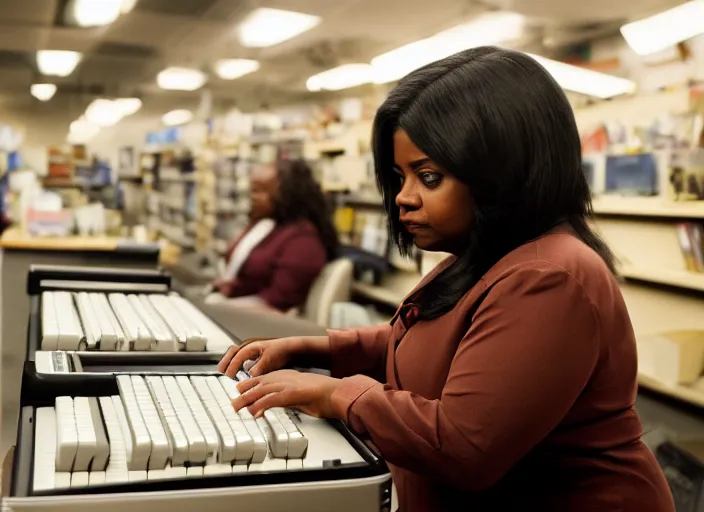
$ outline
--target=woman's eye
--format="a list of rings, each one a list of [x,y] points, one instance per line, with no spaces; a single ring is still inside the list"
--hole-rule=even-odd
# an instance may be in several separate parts
[[[425,172],[420,174],[420,178],[424,185],[428,187],[436,187],[440,183],[442,179],[442,175],[438,173],[429,172]]]

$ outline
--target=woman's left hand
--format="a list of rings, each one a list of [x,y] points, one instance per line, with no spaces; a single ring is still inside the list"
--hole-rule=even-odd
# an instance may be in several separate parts
[[[236,384],[242,396],[232,400],[232,405],[237,412],[245,406],[253,416],[259,417],[268,409],[278,407],[294,408],[312,416],[323,418],[336,418],[341,419],[332,404],[331,396],[340,384],[341,380],[313,373],[304,373],[293,370],[280,370],[257,377],[253,377]]]

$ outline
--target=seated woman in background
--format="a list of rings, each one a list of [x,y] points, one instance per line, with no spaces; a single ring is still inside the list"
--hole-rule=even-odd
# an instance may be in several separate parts
[[[250,224],[226,252],[226,272],[212,284],[214,291],[204,299],[207,304],[225,303],[233,306],[286,311],[304,304],[312,284],[327,262],[335,257],[337,246],[337,234],[332,224],[325,198],[310,169],[303,161],[282,161],[275,165],[258,167],[252,171],[250,197],[251,203]]]

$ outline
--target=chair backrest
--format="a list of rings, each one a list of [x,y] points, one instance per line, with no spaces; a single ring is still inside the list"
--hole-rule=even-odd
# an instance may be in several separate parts
[[[329,325],[333,303],[349,301],[351,294],[351,287],[353,278],[354,266],[352,260],[341,258],[332,261],[325,266],[312,285],[302,314],[303,318],[325,327]]]

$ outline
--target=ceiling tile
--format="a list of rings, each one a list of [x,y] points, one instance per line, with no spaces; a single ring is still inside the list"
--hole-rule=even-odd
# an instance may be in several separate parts
[[[35,51],[43,48],[48,36],[49,28],[30,28],[19,26],[6,25],[8,26],[0,26],[0,50],[27,51]]]
[[[214,4],[202,15],[202,19],[206,20],[210,20],[233,24],[241,19],[252,10],[251,9],[250,2],[241,0],[220,0]]]
[[[26,67],[31,66],[34,59],[34,54],[20,51],[12,51],[0,50],[0,68],[15,67]]]
[[[128,16],[120,18],[110,26],[105,35],[105,41],[129,44],[139,45],[157,48],[158,50],[167,49],[170,42],[188,34],[192,27],[192,23],[182,17],[162,15],[149,12],[131,12]]]
[[[23,23],[50,26],[53,22],[56,14],[57,4],[57,0],[0,0],[0,23],[4,24],[13,23]]]
[[[187,58],[209,58],[213,56],[213,53],[218,53],[221,46],[226,43],[229,38],[232,30],[228,25],[211,22],[200,21],[192,26],[188,32],[182,35],[173,38],[167,48],[165,53],[169,55],[178,54]]]
[[[101,36],[105,33],[105,29],[89,29],[66,27],[53,27],[47,31],[42,44],[45,49],[66,50],[70,50],[85,53],[89,51],[98,41]]]
[[[135,10],[144,11],[162,14],[195,17],[200,17],[210,8],[220,0],[139,0]]]
[[[119,57],[135,59],[147,59],[156,57],[158,53],[156,49],[150,46],[104,41],[99,43],[93,48],[91,53],[96,56],[115,57]]]
[[[33,81],[34,73],[31,67],[27,66],[28,67],[18,67],[2,68],[1,72],[2,74],[2,80],[3,88],[10,88],[18,85],[29,87]]]
[[[151,78],[151,65],[146,61],[121,59],[115,60],[105,60],[94,57],[90,57],[83,62],[77,73],[77,79],[84,84],[102,84],[108,89],[112,88],[117,89],[126,85],[132,86]]]

